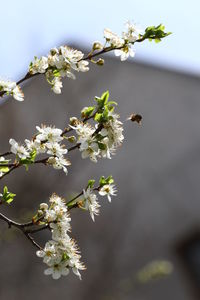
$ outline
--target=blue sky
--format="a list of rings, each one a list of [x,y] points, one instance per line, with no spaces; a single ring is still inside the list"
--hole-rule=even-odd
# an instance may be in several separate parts
[[[34,55],[45,55],[50,48],[65,43],[75,43],[81,47],[91,47],[92,41],[97,40],[102,40],[103,34],[103,29],[107,27],[120,34],[123,28],[123,24],[128,20],[132,20],[137,23],[143,28],[150,25],[157,25],[161,23],[165,24],[168,31],[172,31],[174,33],[159,44],[150,43],[146,42],[137,46],[136,60],[141,60],[146,62],[200,75],[200,41],[199,37],[200,21],[199,13],[200,9],[200,1],[196,0],[185,1],[177,0],[160,1],[154,0],[126,1],[91,1],[37,0],[31,1],[19,0],[1,1],[1,16],[0,20],[1,36],[0,59],[0,78],[16,80],[20,78],[27,70],[27,68]]]

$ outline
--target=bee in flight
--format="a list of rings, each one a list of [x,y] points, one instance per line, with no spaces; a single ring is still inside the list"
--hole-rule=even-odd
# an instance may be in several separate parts
[[[140,126],[142,124],[141,120],[142,122],[142,116],[138,114],[133,113],[125,120],[129,120],[133,122],[137,122]]]

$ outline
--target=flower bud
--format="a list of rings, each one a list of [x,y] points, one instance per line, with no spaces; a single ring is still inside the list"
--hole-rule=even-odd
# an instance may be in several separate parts
[[[74,126],[78,123],[78,119],[75,117],[71,117],[70,120],[70,125]]]
[[[72,143],[74,143],[76,141],[76,137],[74,136],[71,136],[67,137],[67,140]]]
[[[93,49],[92,47],[93,51],[98,50],[102,50],[103,49],[103,45],[98,41],[97,41],[93,43]]]
[[[97,60],[96,63],[97,65],[102,66],[104,65],[104,59],[101,58]]]

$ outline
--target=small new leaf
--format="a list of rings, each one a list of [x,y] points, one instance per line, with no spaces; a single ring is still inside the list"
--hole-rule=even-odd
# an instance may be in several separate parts
[[[93,188],[95,183],[95,180],[94,179],[90,179],[89,181],[88,179],[88,183],[87,187]]]
[[[86,107],[82,109],[81,113],[81,117],[83,118],[87,118],[91,117],[92,113],[94,112],[95,108],[94,106],[89,106],[91,107]]]
[[[161,24],[157,26],[151,26],[146,28],[145,31],[144,36],[143,34],[143,39],[149,39],[151,41],[154,39],[156,43],[160,42],[162,38],[163,38],[173,33],[169,32],[165,32],[164,29],[165,31],[165,26],[162,24]]]
[[[111,174],[110,176],[109,176],[106,178],[103,176],[102,175],[99,181],[99,186],[101,187],[107,184],[111,184],[114,183],[114,180]]]
[[[15,196],[16,196],[16,194],[9,192],[7,186],[5,186],[3,190],[2,198],[2,202],[4,202],[8,204],[9,204],[13,201]]]
[[[28,171],[28,166],[33,163],[34,163],[35,159],[37,155],[37,151],[35,150],[33,150],[30,154],[30,156],[28,158],[24,159],[20,159],[20,164],[24,165],[27,171]]]

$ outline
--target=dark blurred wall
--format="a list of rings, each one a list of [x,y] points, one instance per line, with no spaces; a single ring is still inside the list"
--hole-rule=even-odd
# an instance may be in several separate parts
[[[34,78],[24,86],[25,100],[23,104],[10,99],[0,107],[0,119],[1,153],[9,149],[8,141],[10,137],[20,141],[31,137],[35,130],[35,125],[50,124],[63,129],[70,116],[79,116],[80,109],[91,104],[95,95],[100,95],[104,90],[110,89],[111,98],[117,101],[122,121],[132,112],[140,113],[143,117],[142,127],[124,121],[125,133],[125,141],[112,160],[102,160],[97,164],[81,159],[78,150],[70,153],[69,157],[72,163],[67,177],[63,172],[42,166],[32,166],[27,173],[23,168],[17,170],[0,182],[2,188],[5,184],[18,195],[13,205],[4,211],[9,216],[19,220],[26,220],[32,211],[36,211],[38,203],[47,201],[53,191],[67,198],[72,191],[80,192],[89,178],[98,178],[102,175],[106,176],[112,174],[116,181],[119,195],[113,199],[110,205],[106,199],[101,199],[101,212],[93,224],[88,212],[72,211],[72,235],[77,239],[87,270],[82,273],[82,282],[72,274],[57,281],[43,275],[44,265],[40,259],[35,256],[35,250],[23,236],[7,230],[5,225],[1,221],[0,288],[0,299],[5,300],[45,299],[116,300],[122,299],[149,300],[189,300],[196,299],[193,285],[176,252],[176,246],[187,234],[199,229],[200,195],[199,181],[200,175],[200,103],[199,99],[200,91],[199,78],[176,73],[137,63],[123,63],[108,58],[103,68],[95,66],[87,73],[78,75],[76,81],[65,79],[62,95],[54,95],[42,76]],[[155,259],[170,259],[174,265],[174,273],[169,277],[143,285],[134,283],[135,273],[147,263]],[[41,242],[49,236],[42,235]]]

